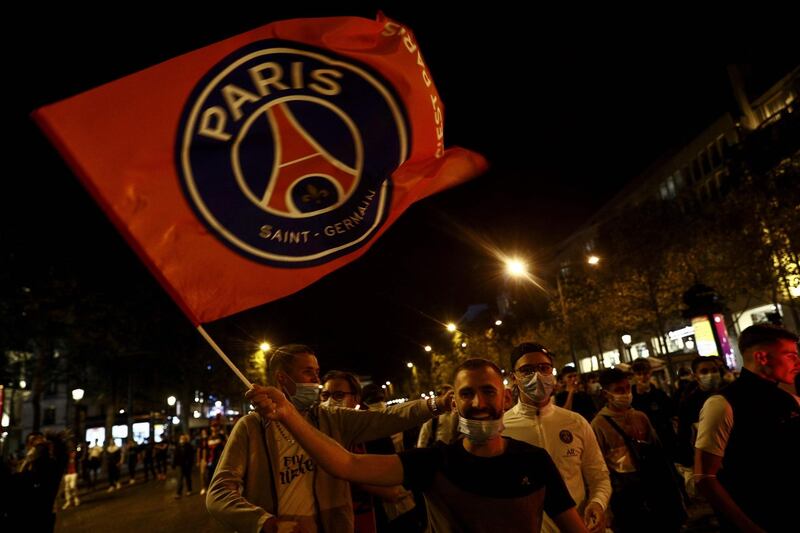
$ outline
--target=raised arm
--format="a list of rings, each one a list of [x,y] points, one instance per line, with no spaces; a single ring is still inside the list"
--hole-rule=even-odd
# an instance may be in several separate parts
[[[321,467],[333,476],[352,482],[385,486],[398,485],[403,481],[403,467],[398,455],[371,455],[350,453],[335,441],[309,424],[287,399],[282,392],[275,388],[255,385],[245,396],[263,417],[283,424],[294,436],[300,445],[313,459]]]

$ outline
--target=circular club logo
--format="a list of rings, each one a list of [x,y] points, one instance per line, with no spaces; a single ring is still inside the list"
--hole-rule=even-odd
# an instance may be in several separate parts
[[[573,440],[573,434],[568,430],[562,430],[559,432],[559,436],[560,440],[566,444],[570,444]]]
[[[183,188],[193,208],[205,225],[228,246],[244,256],[276,266],[309,266],[323,263],[350,252],[369,241],[386,218],[391,198],[391,172],[407,158],[409,138],[405,115],[390,85],[368,67],[323,50],[280,41],[270,40],[250,44],[230,55],[211,70],[196,87],[186,105],[178,131],[176,157]]]

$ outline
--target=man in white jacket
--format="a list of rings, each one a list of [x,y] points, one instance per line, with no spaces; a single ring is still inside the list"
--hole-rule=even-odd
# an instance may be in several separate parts
[[[611,495],[611,486],[608,470],[594,433],[588,422],[579,414],[557,406],[550,400],[555,381],[552,354],[540,344],[525,342],[514,348],[511,355],[512,384],[518,387],[520,392],[518,403],[504,415],[504,435],[543,448],[549,453],[561,474],[590,533],[602,532],[605,528],[605,511]],[[555,523],[545,514],[542,532],[559,532]]]

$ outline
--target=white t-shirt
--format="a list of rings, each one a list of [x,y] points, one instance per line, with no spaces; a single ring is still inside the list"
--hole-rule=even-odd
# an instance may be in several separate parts
[[[698,432],[695,444],[695,448],[723,458],[733,425],[733,413],[731,404],[721,395],[713,395],[707,399],[701,410],[698,425]]]
[[[278,507],[280,519],[294,520],[303,525],[305,531],[312,533],[317,532],[316,518],[314,499],[307,496],[314,493],[314,471],[316,466],[312,459],[300,446],[285,427],[277,428],[278,422],[270,424],[269,429],[274,432],[274,437],[278,445],[278,454],[279,467],[276,478],[276,483],[278,487]]]

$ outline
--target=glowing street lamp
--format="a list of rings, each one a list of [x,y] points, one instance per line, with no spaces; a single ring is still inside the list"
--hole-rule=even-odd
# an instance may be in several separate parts
[[[506,270],[509,275],[513,277],[524,277],[528,275],[527,269],[527,265],[521,260],[512,258],[505,261],[506,266]]]
[[[424,348],[424,349],[426,352],[430,352],[432,351],[432,347],[430,345],[426,345]]]
[[[449,322],[446,326],[447,331],[451,332],[455,332],[457,328],[456,327],[455,323]]]
[[[74,401],[79,401],[84,397],[85,391],[82,389],[78,388],[71,390],[71,394]]]
[[[496,326],[501,326],[503,322],[501,321],[503,320],[496,320],[495,323]]]
[[[595,255],[592,255],[587,258],[587,262],[588,264],[593,266],[598,265],[600,261],[599,257]]]
[[[266,342],[262,342],[259,346],[259,348],[262,352],[266,352],[270,350],[271,346],[270,344]]]
[[[169,396],[167,399],[167,404],[171,407],[175,405],[177,400],[175,396]]]
[[[411,362],[408,362],[406,366],[409,368],[413,368],[414,366],[415,365]]]
[[[388,381],[388,380],[384,383],[388,386],[391,386],[391,381]]]
[[[624,345],[627,352],[628,360],[632,361],[631,347],[632,339],[631,335],[627,334],[622,334],[621,339]]]

